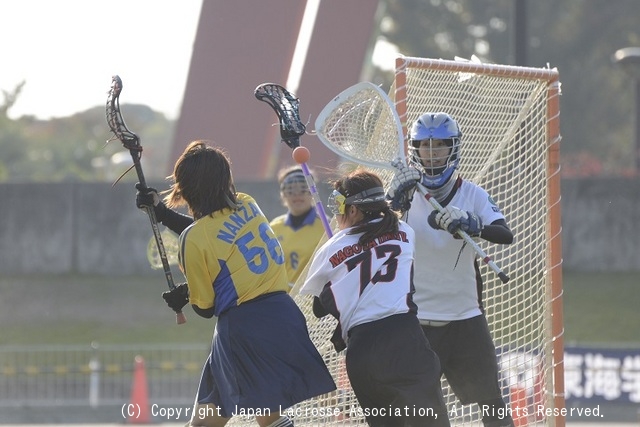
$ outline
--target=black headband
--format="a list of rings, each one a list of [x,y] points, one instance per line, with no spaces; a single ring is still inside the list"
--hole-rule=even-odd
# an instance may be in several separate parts
[[[370,189],[369,189],[348,197],[345,200],[345,205],[358,205],[378,202],[384,200],[385,200],[385,192],[383,187],[375,187]]]

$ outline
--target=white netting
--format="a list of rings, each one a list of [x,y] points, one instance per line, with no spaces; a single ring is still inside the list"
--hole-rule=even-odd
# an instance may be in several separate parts
[[[362,82],[346,90],[337,96],[325,107],[316,120],[316,134],[323,143],[346,159],[356,162],[366,160],[369,166],[387,166],[397,157],[400,150],[404,153],[402,130],[394,119],[394,112],[392,105],[387,100],[387,95],[379,88],[368,82]]]
[[[564,405],[562,394],[562,350],[561,299],[559,193],[557,168],[558,132],[558,74],[554,70],[479,64],[417,58],[400,58],[397,63],[395,101],[403,125],[410,124],[423,112],[445,111],[457,119],[463,132],[460,167],[461,176],[485,187],[502,209],[516,238],[512,245],[479,244],[511,279],[505,286],[487,265],[480,262],[484,285],[483,299],[499,358],[501,381],[506,401],[514,413],[517,425],[564,426],[564,418],[545,417],[538,411],[539,405],[550,410]],[[296,407],[295,426],[366,425],[364,418],[355,412],[359,407],[350,387],[344,366],[344,353],[336,354],[329,340],[336,323],[330,316],[317,320],[312,313],[310,297],[296,295],[295,299],[307,317],[310,334],[332,373],[339,391],[301,403]],[[344,141],[345,159],[355,150],[383,150],[372,158],[386,158],[397,152],[397,132],[383,123],[389,118],[371,122],[358,115],[357,101],[352,108],[348,108],[331,120],[332,125],[322,132],[339,132],[349,127],[340,125],[340,120],[357,120],[363,123],[362,134],[345,133],[336,137]],[[452,425],[482,426],[477,405],[461,406],[443,379],[443,387]],[[393,173],[382,168],[376,169],[388,183]],[[349,141],[366,141],[365,145],[350,145]],[[337,411],[337,415],[325,415],[330,410]]]
[[[552,146],[557,150],[557,112],[549,109],[558,102],[558,76],[555,70],[463,63],[415,58],[399,58],[396,73],[396,105],[404,126],[408,126],[423,113],[444,111],[456,118],[463,133],[459,168],[461,176],[484,187],[502,209],[514,234],[514,243],[510,245],[496,245],[482,241],[480,245],[511,278],[506,286],[486,264],[480,263],[484,285],[483,300],[499,358],[501,381],[505,398],[511,409],[522,408],[513,415],[521,425],[541,424],[558,426],[559,420],[543,416],[538,410],[540,405],[547,408],[558,406],[558,392],[554,384],[554,368],[563,355],[554,345],[552,326],[554,299],[560,295],[561,277],[558,273],[561,254],[551,251],[551,242],[560,228],[559,215],[552,222],[550,211],[559,201],[559,195],[550,193],[551,183],[559,178],[550,155]],[[442,380],[448,406],[459,410],[450,413],[452,425],[481,425],[477,404],[463,408]],[[552,283],[553,269],[558,283]]]

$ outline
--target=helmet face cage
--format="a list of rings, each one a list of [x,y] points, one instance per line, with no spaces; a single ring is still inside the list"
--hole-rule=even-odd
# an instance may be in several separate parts
[[[445,184],[458,166],[461,141],[462,134],[456,121],[446,113],[426,113],[419,117],[414,123],[410,131],[408,145],[409,163],[423,173],[423,184],[429,188],[437,188]],[[434,140],[443,140],[449,148],[448,152],[443,156],[436,157],[432,155],[421,157],[419,149],[421,142],[428,140],[428,152],[435,155],[434,150],[440,151],[441,147],[434,147]],[[437,166],[431,166],[433,160],[438,162]]]

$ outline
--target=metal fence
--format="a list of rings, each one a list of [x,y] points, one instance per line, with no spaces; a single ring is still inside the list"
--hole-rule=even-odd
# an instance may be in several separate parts
[[[176,345],[126,345],[4,346],[0,347],[0,407],[11,407],[24,406],[26,401],[31,406],[83,406],[98,407],[104,405],[121,405],[129,401],[132,390],[136,356],[142,356],[150,401],[160,404],[192,405],[202,366],[210,350],[209,345],[180,344]]]
[[[166,344],[162,345],[16,345],[0,346],[0,424],[10,421],[39,423],[45,420],[50,423],[55,419],[62,424],[74,422],[116,422],[128,417],[120,409],[131,401],[137,355],[143,357],[149,402],[159,407],[190,408],[193,404],[202,366],[210,350],[208,344]],[[565,352],[565,378],[568,408],[597,408],[606,421],[635,421],[640,400],[640,349],[613,349],[566,347]],[[162,414],[151,414],[158,420],[166,421],[170,418]],[[583,419],[579,414],[568,419]]]

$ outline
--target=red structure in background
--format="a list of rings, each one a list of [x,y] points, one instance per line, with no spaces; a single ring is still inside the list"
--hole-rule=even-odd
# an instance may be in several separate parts
[[[293,164],[290,149],[280,143],[276,117],[270,108],[253,96],[254,88],[262,83],[271,82],[286,86],[307,2],[286,0],[255,1],[251,0],[204,0],[199,21],[181,112],[177,123],[172,155],[169,164],[171,168],[190,140],[206,139],[225,149],[232,160],[235,180],[272,180],[280,167]],[[372,34],[378,2],[369,0],[351,0],[347,2],[320,2],[298,89],[288,88],[300,98],[300,117],[309,119],[308,130],[313,132],[315,119],[321,110],[332,97],[359,81]],[[321,176],[323,168],[336,168],[338,158],[320,143],[316,137],[309,135],[301,137],[301,144],[309,148],[311,152],[310,166]]]

